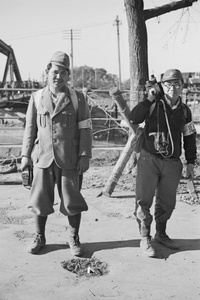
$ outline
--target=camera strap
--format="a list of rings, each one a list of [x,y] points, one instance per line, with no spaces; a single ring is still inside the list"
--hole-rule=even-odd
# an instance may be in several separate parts
[[[171,154],[169,155],[164,155],[164,154],[160,152],[160,154],[164,157],[171,157],[173,155],[174,151],[174,145],[172,136],[171,131],[169,124],[168,116],[167,115],[166,106],[163,100],[161,98],[160,100],[163,106],[165,118],[168,131],[171,144],[171,149],[172,147]],[[160,133],[159,128],[159,105],[157,105],[157,137],[159,141],[159,131]]]

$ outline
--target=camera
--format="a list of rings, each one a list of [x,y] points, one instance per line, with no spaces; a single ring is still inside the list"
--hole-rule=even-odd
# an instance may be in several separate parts
[[[168,139],[165,135],[164,132],[158,132],[160,133],[156,134],[154,142],[154,146],[157,151],[161,154],[166,155],[168,154],[168,145],[169,147]]]
[[[157,82],[156,78],[152,76],[151,77],[151,78],[148,82],[147,80],[145,85],[146,91],[147,94],[149,90],[154,87],[155,89],[155,96],[156,100],[159,100],[163,98],[164,94],[163,88],[162,87],[161,82]]]
[[[156,141],[155,142],[154,144],[156,151],[157,149],[158,153],[163,154],[168,154],[168,149],[167,151],[168,145],[168,143],[160,143]]]
[[[160,154],[164,155],[168,155],[168,150],[169,142],[168,135],[166,136],[167,135],[163,132],[152,132],[154,133],[150,133],[149,136],[153,136],[154,140],[154,147],[157,153]]]
[[[164,94],[163,88],[162,87],[161,82],[158,82],[157,84],[158,90],[156,94],[156,95],[159,99],[163,98]]]
[[[22,177],[22,184],[25,188],[30,189],[32,185],[33,177],[33,168],[32,166],[28,166],[22,173],[21,175]]]

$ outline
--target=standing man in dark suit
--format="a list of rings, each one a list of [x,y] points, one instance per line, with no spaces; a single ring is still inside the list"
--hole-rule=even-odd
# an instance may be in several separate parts
[[[60,212],[68,217],[70,232],[70,237],[69,244],[72,255],[79,256],[83,255],[79,238],[79,230],[81,218],[81,211],[88,211],[88,206],[80,192],[79,187],[79,176],[89,169],[89,160],[91,156],[92,140],[91,122],[88,105],[83,94],[67,87],[67,84],[70,72],[69,65],[69,55],[58,50],[50,59],[46,70],[48,85],[44,88],[32,94],[28,107],[26,117],[26,126],[23,140],[21,169],[23,170],[33,164],[33,179],[28,206],[35,215],[36,231],[36,236],[33,242],[28,248],[28,252],[35,254],[46,244],[45,233],[45,227],[48,215],[54,212],[53,206],[54,202],[54,187],[57,185],[60,202]]]
[[[196,136],[196,130],[193,122],[191,110],[182,102],[183,76],[179,69],[168,69],[162,76],[160,84],[155,83],[149,90],[143,101],[137,104],[130,113],[129,120],[134,124],[140,124],[145,122],[144,131],[144,139],[137,166],[136,191],[135,216],[138,223],[141,237],[140,247],[143,254],[149,257],[153,257],[157,256],[150,233],[153,217],[151,213],[151,209],[155,198],[155,206],[154,215],[156,231],[154,240],[168,248],[175,250],[179,249],[179,245],[166,234],[167,224],[172,215],[176,205],[176,196],[177,188],[181,178],[183,165],[180,158],[183,151],[187,164],[186,173],[188,178],[194,179],[194,165],[197,157]]]

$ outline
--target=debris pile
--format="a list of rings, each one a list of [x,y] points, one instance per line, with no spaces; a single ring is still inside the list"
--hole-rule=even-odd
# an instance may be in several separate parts
[[[200,205],[200,199],[195,196],[191,196],[189,193],[188,195],[184,195],[180,197],[180,200],[188,204],[193,205]]]
[[[74,259],[66,261],[61,262],[62,267],[67,270],[71,272],[76,274],[79,278],[81,276],[92,277],[105,275],[109,272],[107,263],[103,262],[102,262],[94,257],[93,257],[89,259]]]

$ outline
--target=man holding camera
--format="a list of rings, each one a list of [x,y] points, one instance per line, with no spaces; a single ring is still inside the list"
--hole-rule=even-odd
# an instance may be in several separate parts
[[[136,191],[136,198],[135,215],[138,223],[141,236],[140,248],[145,255],[149,257],[155,257],[156,255],[152,242],[150,231],[153,218],[150,211],[156,191],[154,216],[156,225],[156,232],[154,240],[171,249],[179,249],[179,247],[174,241],[170,239],[166,233],[166,225],[171,216],[176,204],[176,192],[181,176],[183,167],[180,158],[182,151],[182,140],[185,153],[185,158],[187,162],[187,177],[193,179],[194,175],[194,165],[196,158],[196,133],[190,109],[181,101],[181,96],[183,85],[183,77],[181,72],[176,69],[170,69],[165,72],[162,77],[160,83],[155,83],[148,90],[148,94],[146,99],[135,106],[130,113],[129,118],[133,124],[139,124],[145,122],[144,131],[144,139],[137,166]]]

